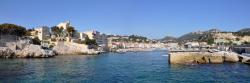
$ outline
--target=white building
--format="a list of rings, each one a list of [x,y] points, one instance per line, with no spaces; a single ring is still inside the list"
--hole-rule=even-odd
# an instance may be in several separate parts
[[[62,28],[65,30],[67,29],[67,27],[71,26],[70,23],[70,21],[64,21],[66,22],[59,23],[57,26],[57,27]]]
[[[184,47],[187,48],[195,48],[200,46],[198,42],[188,42],[184,44]]]
[[[107,38],[108,36],[104,34],[101,34],[100,32],[92,30],[93,31],[88,31],[79,33],[80,37],[79,35],[79,40],[80,38],[83,42],[84,41],[86,37],[87,37],[92,40],[95,40],[99,47],[98,46],[98,50],[103,51],[109,50],[107,49],[108,47],[108,42]]]
[[[84,32],[80,32],[79,35],[79,39],[84,40],[85,40],[85,39],[88,35],[87,36]]]
[[[46,26],[40,26],[42,27],[38,27],[34,29],[35,30],[31,32],[31,37],[33,38],[38,37],[38,39],[43,41],[44,40],[48,40],[50,37],[50,29]]]
[[[92,30],[93,31],[88,31],[81,33],[80,34],[80,39],[83,39],[85,35],[83,34],[85,34],[90,38],[88,39],[92,39],[96,40],[97,44],[101,46],[106,46],[107,44],[107,35],[103,34],[100,33],[100,32]]]

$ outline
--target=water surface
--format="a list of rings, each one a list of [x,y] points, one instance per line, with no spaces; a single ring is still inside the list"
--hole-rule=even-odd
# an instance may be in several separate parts
[[[243,64],[237,63],[213,64],[191,65],[169,65],[168,60],[167,51],[154,51],[152,52],[139,52],[133,53],[131,52],[122,54],[116,53],[109,53],[103,54],[96,56],[72,55],[68,56],[58,56],[53,58],[41,59],[0,59],[0,83],[7,83],[18,82],[31,83],[38,82],[49,83],[54,82],[63,83],[73,82],[96,83],[165,83],[167,82],[172,83],[176,82],[195,83],[199,82],[202,83],[212,83],[216,82],[219,83],[224,82],[228,83],[233,82],[240,82],[245,83],[250,82],[250,65]]]

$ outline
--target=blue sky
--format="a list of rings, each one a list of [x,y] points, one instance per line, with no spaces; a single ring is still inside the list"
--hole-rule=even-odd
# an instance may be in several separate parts
[[[70,20],[72,25],[76,27],[78,31],[82,32],[88,30],[98,30],[98,31],[110,34],[119,34],[123,35],[132,34],[142,35],[151,38],[161,38],[168,35],[177,37],[189,32],[193,31],[202,30],[207,30],[213,28],[217,28],[222,30],[231,31],[236,31],[242,28],[250,27],[250,0],[0,0],[0,23],[12,23],[24,26],[28,28],[31,28],[44,25],[51,26],[56,25],[60,22]]]

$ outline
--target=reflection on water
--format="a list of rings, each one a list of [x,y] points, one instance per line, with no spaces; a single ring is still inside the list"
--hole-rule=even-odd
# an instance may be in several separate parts
[[[248,65],[236,63],[216,64],[189,65],[168,65],[168,56],[161,56],[163,55],[167,55],[167,52],[163,51],[154,51],[152,52],[135,52],[137,53],[130,52],[121,54],[115,53],[109,53],[96,56],[84,56],[78,55],[58,56],[54,58],[42,59],[1,59],[0,68],[0,82],[8,83],[13,82],[80,82],[101,83],[105,82],[114,83],[120,82],[124,83],[129,83],[134,82],[138,83],[145,82],[149,83],[162,82],[171,82],[169,83],[178,82],[205,82],[209,83],[214,82],[241,82],[245,83],[250,81],[250,66]]]

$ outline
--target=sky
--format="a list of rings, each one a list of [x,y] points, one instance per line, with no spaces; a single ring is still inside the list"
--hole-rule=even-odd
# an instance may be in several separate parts
[[[171,36],[178,37],[186,33],[199,30],[203,31],[215,28],[226,31],[236,31],[240,29],[250,27],[250,0],[0,0],[0,23],[11,23],[20,25],[29,28],[34,28],[40,26],[55,26],[61,22],[69,20],[74,27],[80,32],[91,30],[96,30],[103,33],[110,34],[130,35],[131,34],[140,35],[155,39],[163,38],[165,36]]]

